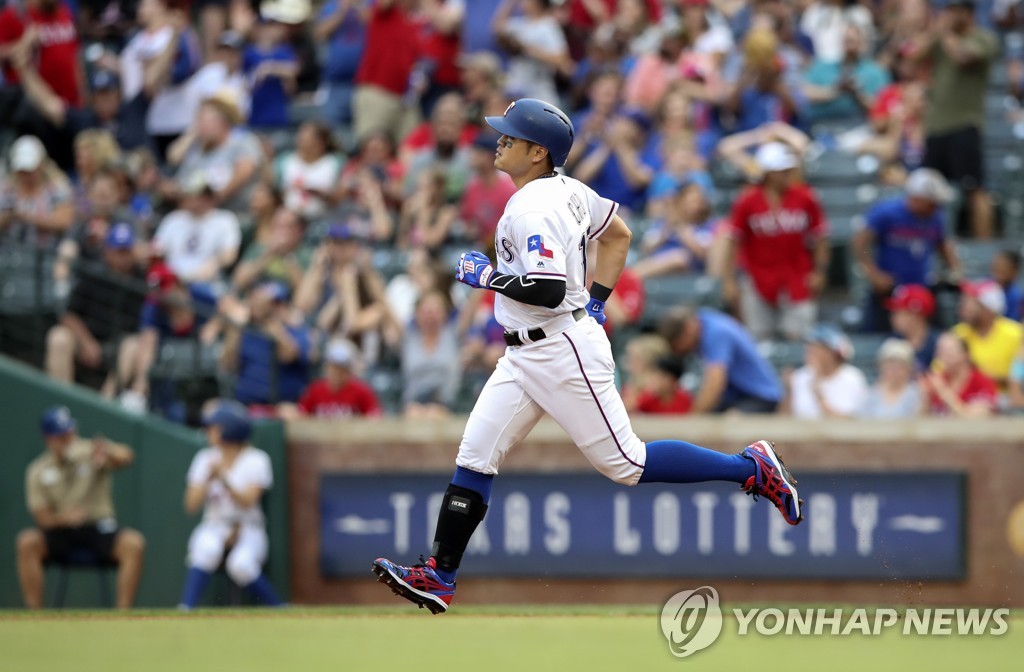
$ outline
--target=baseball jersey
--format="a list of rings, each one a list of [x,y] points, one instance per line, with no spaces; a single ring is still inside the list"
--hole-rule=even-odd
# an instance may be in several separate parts
[[[497,273],[536,279],[563,279],[566,283],[566,294],[561,304],[554,309],[522,303],[499,294],[495,298],[495,316],[500,324],[507,329],[534,328],[558,316],[586,306],[590,297],[585,285],[587,268],[586,247],[606,231],[618,208],[618,204],[602,197],[580,181],[565,176],[555,176],[531,181],[511,197],[496,228]]]
[[[786,293],[792,301],[802,301],[809,297],[808,276],[813,269],[813,259],[811,248],[816,241],[828,234],[828,226],[818,200],[811,189],[803,184],[788,189],[782,194],[780,207],[776,210],[769,204],[763,186],[753,186],[744,191],[733,204],[729,234],[738,242],[741,262],[762,297],[774,305],[781,293]]]
[[[242,507],[229,495],[222,481],[218,480],[210,484],[207,494],[203,518],[204,522],[214,522],[264,526],[264,519],[262,511],[258,502],[249,507]],[[235,459],[225,477],[233,490],[238,491],[247,489],[255,485],[265,490],[271,487],[273,480],[270,458],[264,451],[248,445]],[[187,483],[191,486],[200,486],[207,482],[214,467],[222,458],[219,448],[209,447],[198,452],[192,462],[187,475]]]

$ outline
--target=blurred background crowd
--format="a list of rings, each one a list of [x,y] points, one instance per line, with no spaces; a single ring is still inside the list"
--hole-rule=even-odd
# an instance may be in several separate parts
[[[565,171],[621,205],[636,246],[606,311],[627,407],[638,413],[741,411],[816,417],[980,416],[1024,409],[1020,268],[1024,226],[1024,7],[1016,0],[478,0],[47,0],[7,0],[0,12],[0,151],[0,351],[40,366],[54,379],[87,385],[128,408],[194,424],[203,399],[221,395],[242,401],[256,417],[436,416],[468,410],[505,347],[489,295],[453,284],[454,261],[463,249],[494,250],[494,227],[515,186],[491,165],[497,138],[481,121],[523,96],[555,101],[573,117],[577,138]]]

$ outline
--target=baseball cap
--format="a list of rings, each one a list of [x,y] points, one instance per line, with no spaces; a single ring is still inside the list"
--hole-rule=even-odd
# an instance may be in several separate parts
[[[152,291],[162,292],[172,288],[179,284],[179,278],[166,264],[158,263],[153,265],[147,274],[147,285]]]
[[[936,301],[931,291],[923,285],[909,284],[896,287],[891,296],[884,303],[885,308],[890,311],[906,311],[915,313],[927,318],[934,314],[936,307]]]
[[[759,147],[754,157],[757,165],[763,172],[778,172],[795,168],[800,165],[800,160],[789,146],[779,142],[770,142]]]
[[[129,249],[133,247],[135,243],[135,232],[133,228],[130,224],[123,222],[119,222],[110,227],[105,242],[107,248],[116,249]]]
[[[627,118],[646,132],[650,128],[651,122],[650,116],[642,109],[638,107],[627,106],[620,111],[620,116]]]
[[[16,172],[30,172],[39,168],[46,156],[46,151],[42,143],[36,136],[26,135],[18,138],[11,146],[9,154],[11,169]]]
[[[246,407],[238,401],[232,400],[222,400],[216,404],[210,412],[203,417],[203,424],[208,427],[215,426],[219,427],[222,440],[234,443],[241,443],[246,441],[250,438],[252,430],[252,424]]]
[[[352,364],[354,360],[354,354],[352,346],[348,341],[340,340],[333,340],[328,345],[326,349],[326,361],[330,364],[340,365],[343,366]]]
[[[267,294],[273,302],[280,303],[289,301],[291,294],[289,288],[283,283],[275,281],[266,282],[259,286],[258,291],[262,292]]]
[[[349,226],[343,223],[333,223],[328,228],[327,237],[332,240],[354,240],[359,238],[355,231]]]
[[[976,0],[948,0],[945,2],[940,4],[940,8],[947,8],[960,7],[974,9],[976,6]]]
[[[244,46],[245,40],[240,32],[233,30],[225,30],[220,35],[218,39],[218,47],[240,50]]]
[[[458,58],[457,65],[465,69],[473,69],[481,71],[493,78],[500,76],[502,72],[502,64],[500,59],[495,53],[486,51],[481,51],[462,55]]]
[[[954,192],[946,180],[938,171],[928,168],[918,168],[908,175],[905,185],[905,190],[908,196],[926,199],[941,204],[949,203],[954,197]]]
[[[76,423],[67,406],[56,406],[48,409],[42,414],[40,425],[43,435],[48,437],[65,435],[75,430]]]
[[[260,4],[259,13],[263,20],[292,25],[297,25],[306,21],[312,13],[312,6],[310,0],[268,0]]]
[[[961,289],[964,295],[974,298],[985,308],[993,313],[1000,315],[1006,310],[1006,300],[1004,290],[996,282],[989,280],[983,280],[974,282],[966,282],[961,285]]]
[[[896,360],[908,363],[913,363],[915,359],[915,353],[912,345],[906,340],[895,338],[889,338],[883,342],[878,352],[878,361]]]
[[[839,329],[830,325],[817,325],[810,331],[805,342],[819,344],[824,346],[841,357],[845,362],[853,357],[854,351],[852,344],[847,336]]]
[[[91,87],[94,92],[103,91],[116,90],[120,88],[120,83],[116,74],[106,70],[99,70],[93,74],[91,81]]]

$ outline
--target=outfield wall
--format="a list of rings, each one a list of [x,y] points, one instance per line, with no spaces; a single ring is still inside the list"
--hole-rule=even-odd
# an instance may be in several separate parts
[[[120,524],[141,530],[147,541],[146,558],[137,604],[150,607],[172,607],[178,603],[185,574],[186,540],[199,517],[185,515],[183,504],[186,472],[195,452],[205,444],[201,433],[151,417],[133,416],[87,390],[55,384],[35,370],[0,355],[0,426],[2,433],[0,461],[0,609],[22,606],[16,575],[14,542],[17,531],[32,524],[25,503],[24,477],[27,464],[44,450],[38,420],[46,406],[68,404],[83,436],[101,435],[129,445],[135,450],[135,464],[114,476],[114,501]],[[283,594],[288,595],[287,510],[284,433],[280,423],[257,423],[253,441],[270,454],[278,485],[264,500],[271,543],[268,574]],[[78,571],[69,583],[66,607],[98,606],[98,582],[94,577]],[[217,604],[229,599],[226,579],[219,577],[207,596],[207,604]],[[52,569],[48,574],[46,602],[49,606],[54,585]]]
[[[502,491],[502,478],[497,479],[485,540],[473,539],[458,597],[464,603],[658,603],[680,589],[710,583],[729,601],[853,602],[863,604],[1024,605],[1024,419],[795,423],[786,419],[696,418],[683,420],[642,419],[634,427],[641,437],[682,437],[729,453],[757,438],[772,438],[797,476],[805,475],[802,493],[808,501],[808,521],[795,530],[778,525],[764,501],[747,510],[730,486],[643,486],[634,489],[596,482],[591,467],[556,426],[545,419],[503,465],[502,474],[515,492]],[[304,603],[390,603],[394,598],[373,580],[368,569],[378,547],[407,561],[428,550],[429,527],[438,496],[450,477],[464,420],[456,419],[434,423],[393,421],[299,422],[287,427],[293,600]],[[562,497],[545,498],[548,488]]]

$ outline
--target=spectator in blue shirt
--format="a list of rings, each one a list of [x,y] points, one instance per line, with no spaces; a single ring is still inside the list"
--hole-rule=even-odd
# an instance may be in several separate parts
[[[270,282],[259,286],[250,293],[248,300],[248,323],[240,324],[236,322],[229,325],[221,357],[221,367],[237,374],[235,398],[244,404],[264,406],[284,402],[297,402],[309,381],[311,369],[311,342],[309,330],[303,325],[296,326],[288,322],[290,293],[282,283]]]
[[[604,132],[592,140],[573,172],[576,179],[584,182],[600,194],[636,212],[643,212],[646,191],[654,175],[654,163],[651,157],[642,153],[650,127],[650,121],[646,114],[635,108],[626,108],[612,118]]]
[[[352,102],[355,86],[355,78],[365,45],[368,7],[359,0],[328,0],[319,13],[312,34],[318,43],[326,45],[326,58],[322,65],[321,77],[326,89],[326,99],[321,110],[325,121],[349,125],[352,121]]]
[[[991,263],[991,277],[1003,290],[1006,298],[1004,316],[1015,321],[1021,321],[1022,309],[1022,301],[1024,301],[1024,293],[1018,280],[1020,275],[1021,265],[1021,254],[1013,250],[1001,250],[993,256]]]
[[[889,83],[889,76],[881,66],[865,54],[865,42],[861,29],[855,24],[850,23],[844,35],[844,56],[842,61],[832,62],[819,58],[812,63],[804,77],[804,94],[808,102],[807,115],[810,123],[828,120],[839,120],[862,123],[867,117],[867,112],[872,108],[875,98],[884,86]]]
[[[278,13],[275,9],[264,9],[260,23],[256,26],[253,43],[245,49],[243,56],[243,71],[252,83],[252,94],[249,126],[256,129],[286,128],[289,124],[289,108],[291,96],[295,92],[299,70],[299,62],[296,53],[288,43],[288,25],[294,22],[296,16],[287,12]],[[276,8],[282,3],[264,3],[271,8]]]
[[[670,311],[658,325],[658,332],[668,340],[674,355],[680,357],[695,354],[701,358],[703,366],[702,383],[694,398],[692,413],[702,413],[736,411],[746,413],[774,413],[782,397],[782,386],[771,364],[760,355],[752,337],[734,318],[713,309],[704,308],[696,310],[683,307]]]
[[[954,247],[946,234],[942,206],[952,199],[952,190],[944,178],[935,170],[924,168],[913,171],[908,177],[905,187],[906,196],[877,203],[866,215],[866,225],[854,236],[854,253],[871,288],[862,324],[863,330],[871,332],[888,332],[890,327],[884,303],[896,285],[933,285],[932,260],[937,253],[949,267],[952,273],[959,276],[961,272],[959,260]]]

